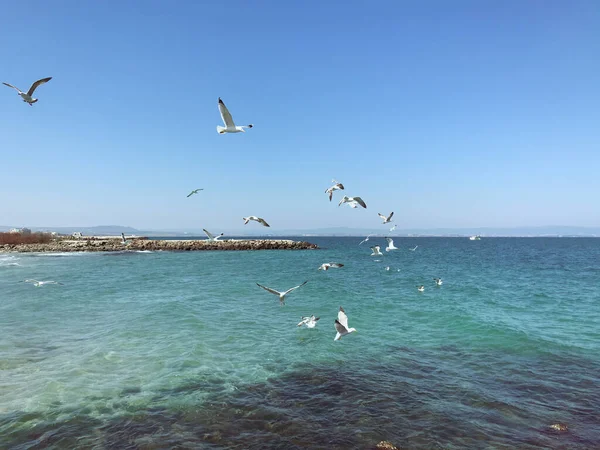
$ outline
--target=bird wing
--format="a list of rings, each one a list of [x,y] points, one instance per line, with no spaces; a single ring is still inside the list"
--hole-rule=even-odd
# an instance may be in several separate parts
[[[267,227],[271,227],[270,226],[264,219],[260,218],[258,220],[259,224],[260,222],[263,226]]]
[[[53,77],[48,77],[36,81],[32,84],[28,92],[27,93],[28,96],[32,96],[37,87],[51,80],[52,78]]]
[[[301,326],[309,321],[311,319],[308,317],[302,317],[301,323],[300,321],[297,326]]]
[[[344,190],[344,187],[342,183],[337,183],[336,186],[338,189],[343,190]]]
[[[391,212],[389,216],[388,216],[386,220],[389,221],[390,221],[392,217],[394,214],[394,212]]]
[[[329,194],[329,198],[330,202],[332,200],[333,190],[329,189],[325,192]]]
[[[196,192],[194,191],[191,192],[191,193],[187,195],[188,198]]]
[[[378,216],[385,221],[386,219],[386,217],[380,213],[378,213]]]
[[[338,317],[337,321],[345,328],[347,329],[348,327],[348,319],[346,314],[345,313],[344,309],[340,306],[340,308],[338,312]]]
[[[338,205],[339,206],[343,204],[344,203],[349,200],[347,196],[344,196],[340,201]]]
[[[344,266],[344,264],[340,263],[329,263],[330,266],[336,268],[340,268]]]
[[[298,288],[306,284],[308,280],[299,285],[289,289],[286,291],[285,291],[284,295],[286,295]]]
[[[354,197],[353,200],[359,204],[364,208],[367,208],[367,206],[365,202],[359,197]]]
[[[3,84],[16,90],[20,93],[22,93],[22,91],[18,88],[8,83],[4,82],[3,83]]]
[[[230,113],[225,105],[221,99],[222,98],[219,98],[218,105],[221,116],[223,121],[227,128],[235,128],[235,124]]]
[[[344,334],[347,334],[348,331],[346,327],[336,319],[335,322],[335,326],[336,330],[340,336]],[[337,335],[335,340],[338,340],[339,338]]]
[[[281,294],[281,293],[271,288],[261,285],[257,283],[256,283],[258,286],[264,289],[273,294],[280,296]]]
[[[214,239],[215,237],[214,235],[205,229],[203,229],[203,230],[208,237],[210,239]]]
[[[389,246],[393,246],[393,239],[388,237],[385,238],[388,243]]]

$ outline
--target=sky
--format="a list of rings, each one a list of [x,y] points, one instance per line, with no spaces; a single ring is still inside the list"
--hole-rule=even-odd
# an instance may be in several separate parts
[[[0,225],[39,227],[121,225],[145,230],[242,229],[244,215],[264,217],[274,230],[331,227],[372,227],[382,222],[376,214],[394,212],[394,223],[401,228],[509,227],[555,225],[600,226],[600,9],[596,0],[567,2],[550,0],[465,1],[229,1],[60,1],[3,2],[0,18],[0,80],[26,90],[37,78],[54,77],[34,93],[39,101],[30,108],[10,88],[0,85]],[[215,127],[222,124],[216,104],[221,96],[238,124],[255,124],[247,133],[218,135]],[[344,194],[364,198],[366,210],[336,204]],[[334,177],[346,186],[330,203],[324,192]],[[187,194],[195,188],[205,189],[188,199]]]

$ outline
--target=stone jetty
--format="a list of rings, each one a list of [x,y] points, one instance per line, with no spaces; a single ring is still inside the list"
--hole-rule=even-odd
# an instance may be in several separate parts
[[[26,244],[10,244],[0,245],[0,253],[19,252],[105,252],[131,250],[138,251],[142,250],[151,251],[191,251],[226,250],[232,251],[251,250],[291,250],[318,249],[317,245],[308,242],[278,239],[255,239],[211,241],[207,240],[152,240],[141,238],[127,239],[127,244],[123,245],[120,238],[87,238],[74,240],[56,240],[48,243]]]

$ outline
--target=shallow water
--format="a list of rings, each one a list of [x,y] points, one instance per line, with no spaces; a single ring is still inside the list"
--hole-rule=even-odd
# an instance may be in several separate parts
[[[485,238],[479,241],[457,238],[396,238],[397,250],[374,260],[368,246],[386,242],[374,237],[359,247],[360,238],[310,238],[322,249],[305,251],[102,253],[0,255],[0,448],[31,449],[286,448],[369,448],[384,438],[403,448],[600,448],[600,282],[600,239],[514,238]],[[358,332],[334,342],[334,320],[341,304]],[[285,307],[256,282],[282,291],[309,279],[309,283],[288,296]],[[301,316],[313,314],[321,317],[315,329],[297,328]],[[65,283],[38,287],[18,281],[30,278]],[[330,261],[343,262],[344,268],[316,271],[319,264]],[[548,427],[554,423],[568,424],[568,432],[557,432]],[[441,277],[445,284],[436,288],[433,277]],[[427,286],[422,294],[415,289],[418,284]]]

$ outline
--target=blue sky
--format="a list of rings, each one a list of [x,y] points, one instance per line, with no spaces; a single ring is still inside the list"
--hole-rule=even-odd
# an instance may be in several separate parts
[[[51,75],[53,79],[35,92],[40,101],[30,108],[10,89],[0,84],[0,226],[86,226],[114,223],[144,229],[234,229],[242,226],[242,216],[254,214],[270,221],[273,230],[335,226],[372,227],[381,222],[376,213],[394,212],[398,228],[565,225],[594,226],[600,225],[600,9],[595,1],[530,1],[322,2],[80,1],[3,3],[0,19],[0,79],[26,90],[33,80]],[[238,124],[254,123],[255,127],[244,134],[218,136],[214,128],[221,123],[216,101],[221,96]],[[369,204],[366,211],[337,206],[339,190],[330,204],[324,192],[333,177],[345,183],[347,196],[360,196]],[[193,188],[205,188],[199,195],[185,198]]]

